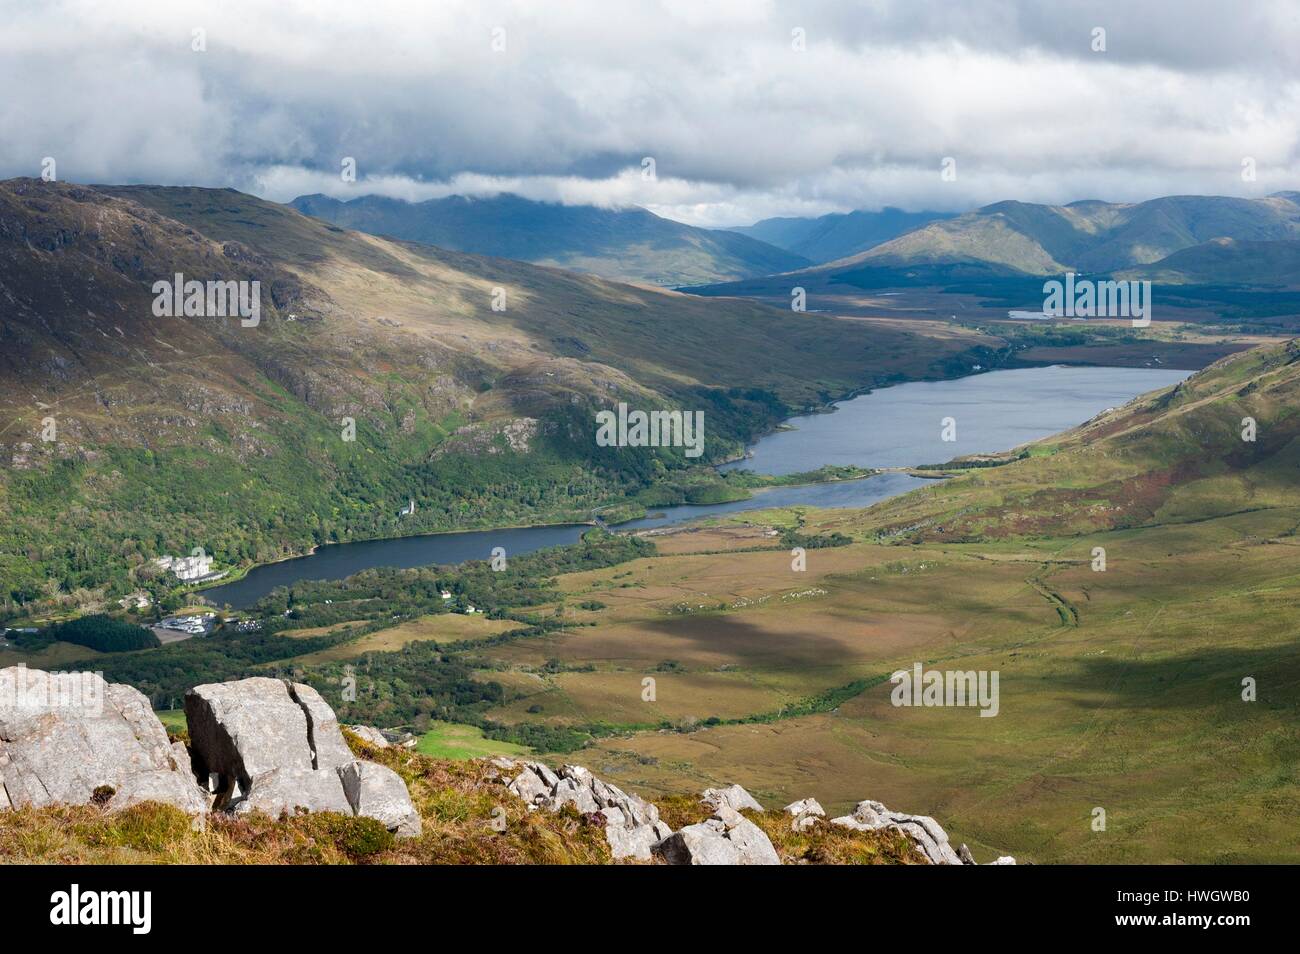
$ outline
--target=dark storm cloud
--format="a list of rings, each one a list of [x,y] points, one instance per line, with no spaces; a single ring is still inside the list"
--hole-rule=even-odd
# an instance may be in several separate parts
[[[1124,2],[710,2],[391,2],[139,3],[1,3],[0,76],[10,94],[0,100],[0,175],[33,175],[49,155],[66,179],[231,185],[279,199],[317,190],[342,196],[377,191],[411,198],[506,189],[557,201],[644,205],[704,225],[887,204],[955,210],[1007,197],[1062,202],[1082,197],[1133,199],[1174,192],[1254,194],[1298,186],[1300,19],[1294,3]],[[344,157],[356,158],[359,182],[344,183],[339,170]],[[1239,170],[1245,157],[1256,163],[1257,180],[1244,183]],[[943,157],[956,159],[956,181],[940,180]],[[655,159],[656,179],[640,175],[644,156]],[[1105,52],[1093,50],[1097,28],[1105,30]]]

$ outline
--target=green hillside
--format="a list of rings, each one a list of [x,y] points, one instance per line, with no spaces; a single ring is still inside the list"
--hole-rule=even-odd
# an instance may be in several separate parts
[[[1116,277],[1182,285],[1193,284],[1205,285],[1223,283],[1247,286],[1270,286],[1294,288],[1300,284],[1300,240],[1254,241],[1222,238],[1181,250],[1153,264],[1119,271]]]
[[[38,599],[86,606],[106,583],[114,594],[159,582],[152,558],[202,548],[224,569],[295,555],[324,542],[453,529],[579,519],[680,469],[727,456],[788,413],[882,380],[943,376],[980,338],[870,328],[738,302],[714,302],[501,259],[490,259],[346,231],[282,206],[223,189],[83,186],[19,179],[0,184],[0,279],[9,301],[0,318],[0,507],[0,598],[11,606]],[[679,448],[639,454],[594,446],[593,412],[619,401],[706,411],[705,458],[687,462]],[[155,318],[151,285],[179,273],[191,279],[260,280],[264,310],[257,328],[229,318]],[[412,518],[397,517],[409,497],[420,505]],[[344,439],[345,418],[355,422],[356,440]],[[506,310],[492,310],[500,288]],[[42,439],[49,418],[57,431]]]

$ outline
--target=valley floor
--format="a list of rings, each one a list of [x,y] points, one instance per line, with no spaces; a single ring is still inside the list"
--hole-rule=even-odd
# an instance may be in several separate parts
[[[485,655],[511,669],[489,675],[526,695],[496,714],[505,721],[607,722],[632,728],[670,720],[684,731],[627,731],[581,753],[584,763],[630,789],[669,792],[734,780],[774,805],[814,793],[833,814],[863,796],[944,818],[955,842],[1040,862],[1294,862],[1300,859],[1294,819],[1300,806],[1300,722],[1297,717],[1300,614],[1300,509],[1257,510],[1193,523],[1027,542],[901,546],[865,543],[807,552],[807,571],[793,572],[788,550],[740,552],[756,544],[756,531],[735,525],[658,537],[659,557],[560,578],[569,604],[596,598],[606,609],[568,612],[599,624],[489,648]],[[888,675],[918,661],[927,668],[998,671],[1001,710],[983,719],[976,709],[894,707]],[[861,531],[868,518],[860,510],[805,513],[809,532]],[[867,688],[819,707],[816,696],[859,681]],[[749,519],[780,525],[793,515],[772,511]],[[1106,571],[1092,570],[1093,547],[1107,551]],[[1243,701],[1243,679],[1257,685],[1258,701]],[[1093,830],[1098,808],[1105,811],[1105,831]],[[646,677],[654,680],[654,700],[644,702]]]

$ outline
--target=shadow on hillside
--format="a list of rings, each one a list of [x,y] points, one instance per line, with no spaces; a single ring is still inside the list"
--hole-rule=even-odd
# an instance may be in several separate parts
[[[1296,705],[1300,702],[1300,639],[1285,646],[1256,649],[1219,648],[1167,658],[1133,661],[1110,656],[1094,656],[1078,660],[1076,671],[1051,678],[1053,687],[1083,696],[1103,693],[1106,698],[1096,701],[1075,700],[1075,704],[1086,709],[1118,704],[1138,709],[1194,709],[1242,702],[1243,678],[1254,677],[1258,704],[1268,707]],[[1004,695],[1013,685],[1004,680],[1002,688]]]
[[[830,634],[806,630],[794,633],[765,630],[732,614],[702,614],[677,616],[646,623],[645,628],[673,638],[687,640],[695,649],[731,655],[752,664],[785,668],[822,667],[846,660],[843,642]]]

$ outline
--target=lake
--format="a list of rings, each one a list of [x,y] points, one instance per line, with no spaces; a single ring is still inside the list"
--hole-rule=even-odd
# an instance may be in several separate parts
[[[749,449],[750,457],[723,467],[779,475],[810,471],[827,464],[869,467],[896,467],[943,462],[965,454],[998,452],[1063,431],[1140,394],[1175,384],[1190,372],[1158,369],[1053,367],[989,372],[949,381],[909,383],[882,389],[836,404],[833,412],[790,419],[789,428],[766,436]],[[319,548],[314,554],[252,569],[242,580],[203,591],[216,605],[249,606],[276,587],[305,579],[338,579],[374,566],[411,567],[489,558],[493,547],[504,547],[508,556],[575,542],[587,526],[573,525],[449,533],[331,545]],[[904,474],[886,473],[865,479],[766,489],[748,500],[724,504],[664,508],[617,528],[621,530],[657,527],[713,515],[779,506],[864,507],[924,485],[927,481]],[[943,440],[944,418],[952,418],[951,441]]]
[[[968,454],[1000,452],[1066,430],[1111,407],[1118,407],[1139,394],[1176,384],[1191,373],[1175,370],[1055,366],[990,372],[948,381],[908,383],[882,389],[835,405],[835,412],[794,418],[787,422],[793,429],[780,431],[763,438],[751,450],[752,458],[723,466],[776,475],[796,473],[829,464],[877,467],[893,467],[940,463]],[[942,440],[944,418],[952,418],[955,441]]]

